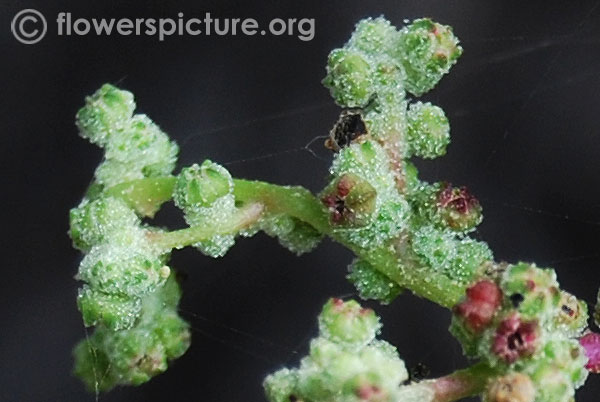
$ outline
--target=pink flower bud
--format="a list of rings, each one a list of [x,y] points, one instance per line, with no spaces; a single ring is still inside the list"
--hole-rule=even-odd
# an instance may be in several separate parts
[[[452,229],[462,231],[471,229],[480,223],[482,219],[482,209],[478,200],[468,191],[466,187],[454,188],[450,184],[446,183],[439,192],[437,196],[437,205],[442,217],[448,226]]]
[[[580,343],[583,347],[586,355],[589,359],[586,365],[586,369],[593,373],[600,373],[600,334],[590,332],[584,336],[580,339]]]
[[[487,280],[481,280],[466,290],[466,300],[455,306],[454,313],[464,318],[466,325],[474,331],[478,332],[485,328],[492,320],[495,313],[500,305],[502,298],[502,292],[498,286],[493,281]]]
[[[492,352],[508,363],[513,363],[521,357],[532,355],[535,351],[536,345],[538,325],[536,321],[522,322],[519,315],[515,313],[503,320],[497,328],[492,347]]]

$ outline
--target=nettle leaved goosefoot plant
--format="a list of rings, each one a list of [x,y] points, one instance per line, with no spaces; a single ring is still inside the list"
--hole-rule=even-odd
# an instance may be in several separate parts
[[[274,402],[384,401],[448,402],[479,394],[486,402],[573,402],[576,389],[584,383],[589,372],[600,372],[600,336],[587,330],[587,304],[560,288],[554,271],[523,262],[512,264],[495,261],[487,244],[468,236],[482,220],[482,207],[466,188],[420,180],[411,157],[432,159],[443,155],[449,142],[449,123],[441,107],[411,99],[431,90],[463,53],[450,27],[422,18],[398,29],[381,17],[359,21],[348,43],[330,53],[324,83],[343,110],[325,145],[333,151],[329,182],[318,196],[303,188],[233,178],[223,166],[209,160],[186,167],[173,176],[179,147],[146,115],[134,115],[134,95],[108,84],[101,87],[76,115],[81,136],[104,149],[105,155],[81,204],[70,212],[70,233],[74,246],[85,254],[76,277],[82,283],[76,300],[85,325],[95,327],[93,333],[74,348],[75,372],[92,390],[105,391],[119,385],[139,385],[166,370],[169,362],[184,354],[190,344],[189,326],[177,313],[180,290],[173,270],[169,265],[169,253],[190,245],[209,257],[222,257],[238,237],[249,237],[262,230],[297,255],[311,251],[325,235],[354,251],[356,258],[350,265],[348,277],[363,298],[389,303],[405,289],[453,311],[450,330],[474,365],[441,378],[411,382],[396,348],[377,338],[381,325],[374,311],[362,308],[356,301],[328,300],[319,317],[319,335],[310,343],[310,351],[297,368],[283,368],[264,379],[267,400]],[[182,210],[189,228],[168,231],[145,223],[170,199]]]

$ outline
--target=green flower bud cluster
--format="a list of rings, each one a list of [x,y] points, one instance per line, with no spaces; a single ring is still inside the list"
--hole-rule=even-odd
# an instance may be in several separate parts
[[[169,249],[165,249],[154,242],[153,237],[162,233],[157,229],[143,224],[131,205],[126,202],[121,191],[112,191],[111,187],[131,180],[169,175],[174,168],[178,147],[145,115],[132,115],[135,107],[132,94],[107,84],[86,100],[86,105],[77,113],[77,124],[83,137],[105,149],[104,159],[96,171],[96,181],[78,207],[71,210],[69,234],[75,247],[84,253],[76,278],[84,282],[78,293],[77,303],[86,327],[95,326],[94,332],[75,347],[75,373],[93,390],[107,390],[117,385],[143,383],[167,368],[167,362],[183,354],[188,347],[190,338],[187,324],[178,316],[176,307],[180,296],[179,288],[167,264]],[[152,208],[147,209],[139,214],[152,215]]]
[[[587,315],[582,303],[560,290],[554,270],[537,268],[534,264],[520,263],[508,266],[494,281],[483,280],[467,290],[467,298],[455,307],[453,319],[450,330],[460,341],[466,354],[481,359],[500,373],[508,375],[519,373],[529,378],[535,391],[535,399],[513,399],[540,402],[568,402],[572,400],[575,390],[583,384],[587,376],[585,352],[576,338],[581,335],[586,326]],[[503,400],[498,397],[503,392],[491,385],[484,400],[492,402]]]
[[[198,226],[210,224],[218,225],[227,222],[236,209],[233,191],[233,180],[229,172],[223,166],[207,160],[200,165],[195,164],[182,170],[178,176],[173,196],[175,204],[184,211],[185,219],[190,226]],[[204,254],[215,258],[223,256],[235,242],[234,234],[214,235],[211,239],[196,243],[194,246]]]
[[[401,156],[416,155],[425,158],[432,158],[443,155],[449,142],[449,123],[441,109],[428,103],[419,102],[410,106],[407,113],[406,89],[417,97],[433,88],[456,61],[462,51],[450,28],[426,19],[419,19],[399,31],[383,17],[364,19],[358,23],[350,39],[344,46],[331,52],[327,64],[327,74],[323,82],[339,105],[348,108],[361,108],[364,121],[370,134],[375,138],[395,142],[395,153]]]
[[[109,84],[105,84],[96,93],[86,98],[86,104],[77,114],[76,122],[82,136],[105,149],[105,159],[98,167],[95,174],[97,182],[107,187],[131,180],[171,174],[177,159],[178,148],[159,127],[144,115],[133,115],[135,104],[131,93],[117,88]]]
[[[397,401],[401,383],[408,379],[407,371],[395,348],[384,341],[375,339],[380,327],[379,319],[372,310],[362,308],[358,303],[351,301],[345,303],[338,299],[332,299],[324,307],[319,319],[320,335],[311,342],[309,355],[303,359],[298,369],[282,369],[267,377],[264,383],[267,399],[272,402],[306,401],[317,402],[356,402],[369,400],[387,402]]]
[[[113,330],[127,329],[133,326],[141,311],[141,298],[161,286],[170,273],[170,269],[165,264],[165,257],[162,251],[155,248],[148,239],[146,230],[142,227],[139,219],[135,214],[122,200],[112,197],[100,197],[93,200],[84,199],[78,207],[70,211],[70,234],[75,246],[86,253],[80,265],[77,278],[87,283],[79,290],[78,304],[86,326],[103,325]]]
[[[449,278],[464,284],[472,282],[478,272],[479,267],[487,261],[493,261],[493,254],[485,242],[477,241],[468,237],[461,237],[451,230],[438,228],[431,226],[421,226],[412,233],[411,240],[412,248],[423,265],[431,269],[442,273]]]
[[[98,327],[91,336],[81,341],[74,349],[75,364],[74,373],[92,390],[106,391],[118,385],[139,385],[166,370],[169,361],[179,357],[188,349],[190,342],[190,333],[187,323],[179,317],[176,309],[181,294],[175,279],[170,278],[164,287],[144,297],[141,306],[142,314],[136,326],[127,330],[113,331],[106,327]]]

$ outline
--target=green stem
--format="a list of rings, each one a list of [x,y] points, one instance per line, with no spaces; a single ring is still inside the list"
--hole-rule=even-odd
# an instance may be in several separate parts
[[[153,217],[163,203],[171,199],[176,178],[173,176],[165,176],[163,177],[147,178],[121,183],[105,190],[106,195],[115,197],[119,197],[125,201],[130,207],[143,216]]]
[[[149,232],[148,235],[154,244],[160,248],[169,251],[175,248],[178,249],[195,244],[201,241],[210,239],[215,235],[219,235],[236,233],[248,227],[259,219],[265,207],[259,203],[251,203],[241,208],[237,209],[235,213],[228,217],[227,221],[217,224],[209,224],[201,226],[194,226],[189,228],[168,232]]]
[[[328,213],[317,198],[307,189],[297,186],[283,186],[257,181],[234,179],[234,194],[237,202],[247,205],[259,203],[264,207],[265,213],[270,214],[284,213],[310,224],[317,230],[352,250],[355,254],[369,263],[400,286],[410,290],[417,295],[428,299],[442,306],[449,308],[456,304],[464,294],[465,287],[441,274],[433,272],[420,264],[411,254],[389,244],[373,249],[364,249],[348,242],[336,233],[335,229],[330,225]],[[150,217],[159,208],[161,204],[171,198],[175,180],[172,176],[143,179],[121,184],[106,190],[107,194],[120,197],[139,212]],[[208,226],[194,227],[160,235],[163,246],[174,248],[185,246],[206,239],[215,234],[232,233],[247,224],[242,212],[240,216],[236,215],[228,225],[217,228]]]
[[[401,392],[405,392],[409,394],[415,393],[418,389],[429,388],[429,392],[433,391],[433,398],[430,402],[452,402],[480,394],[485,390],[485,387],[489,379],[497,374],[495,370],[482,363],[480,363],[466,369],[460,370],[446,376],[440,378],[407,385],[401,388]]]

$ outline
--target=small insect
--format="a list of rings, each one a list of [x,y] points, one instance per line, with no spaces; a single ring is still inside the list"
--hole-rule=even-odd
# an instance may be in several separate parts
[[[430,369],[423,363],[419,362],[414,366],[410,369],[409,375],[410,381],[420,381],[426,379],[430,374]]]
[[[523,295],[519,293],[514,293],[516,294],[513,294],[509,297],[514,307],[514,308],[518,308],[523,301],[524,301],[524,297]]]
[[[325,147],[335,152],[339,151],[343,148],[348,146],[359,137],[368,134],[367,129],[360,110],[358,109],[348,109],[343,111],[334,126],[331,130],[328,138],[325,142]]]

